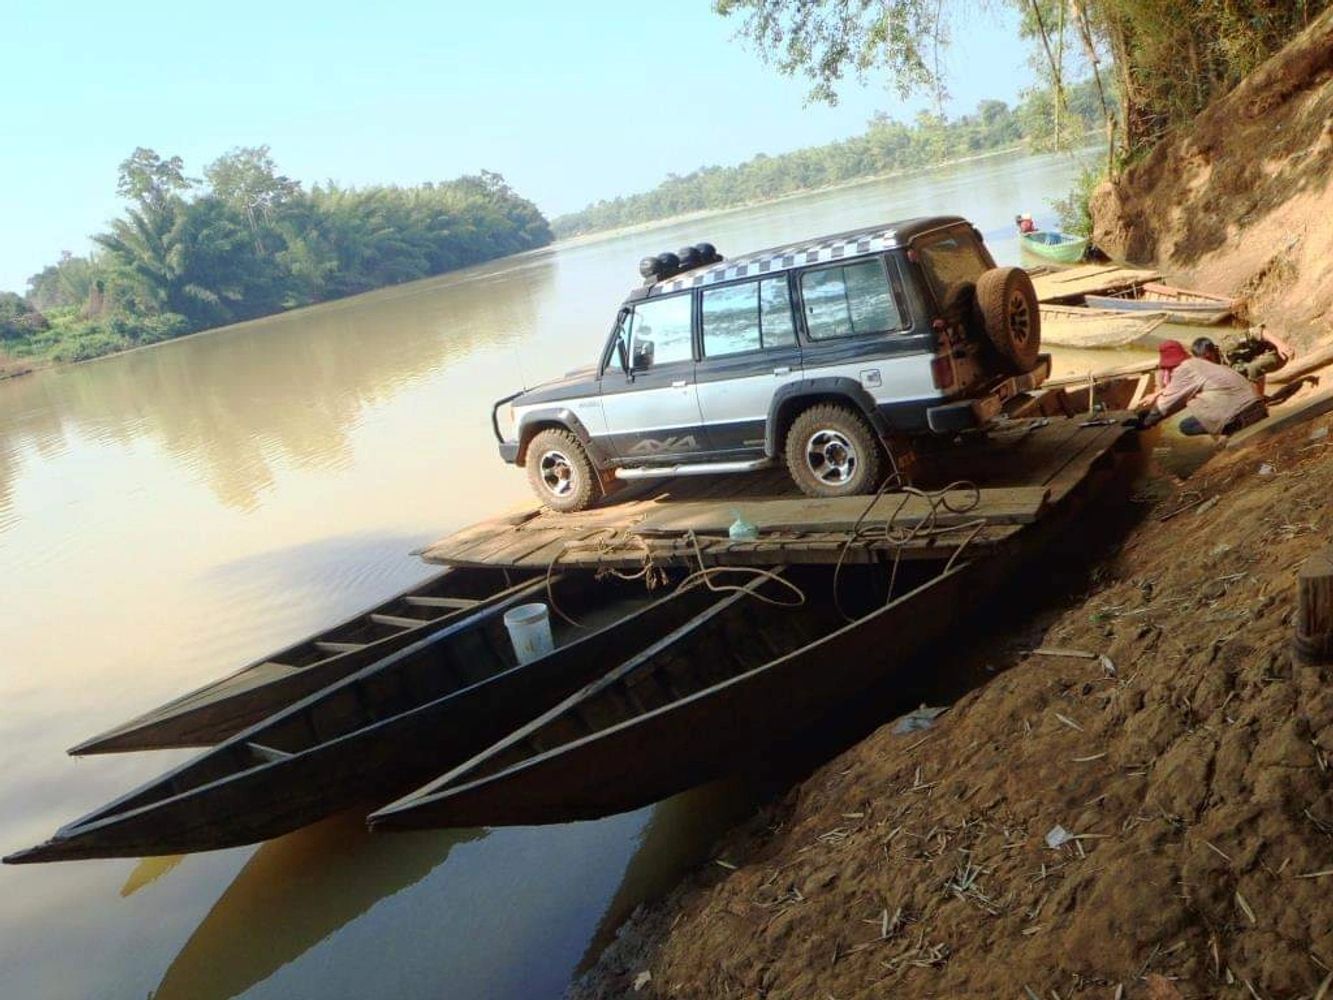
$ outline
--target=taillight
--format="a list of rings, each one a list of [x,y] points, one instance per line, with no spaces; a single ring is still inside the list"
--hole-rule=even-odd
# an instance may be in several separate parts
[[[942,390],[952,387],[955,382],[955,374],[951,356],[948,353],[934,357],[931,362],[932,379],[936,388]]]

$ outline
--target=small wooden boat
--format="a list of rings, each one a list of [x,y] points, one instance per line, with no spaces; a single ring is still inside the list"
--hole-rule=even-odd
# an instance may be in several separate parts
[[[518,583],[533,576],[495,569],[450,569],[361,613],[77,745],[67,752],[77,755],[213,745],[322,688],[420,639],[428,629],[440,628],[491,603],[507,600]]]
[[[242,732],[136,790],[63,827],[45,844],[5,857],[6,864],[186,853],[235,846],[272,838],[359,803],[379,804],[471,756],[664,635],[672,634],[719,597],[700,587],[654,600],[640,584],[594,583],[586,573],[553,577],[550,594],[555,604],[586,627],[552,624],[558,647],[546,656],[518,666],[502,619],[506,609],[546,596],[546,581],[540,578],[500,601],[440,630]],[[729,616],[733,628],[744,628],[737,613]]]
[[[1065,264],[1074,264],[1081,260],[1087,252],[1089,242],[1088,238],[1072,236],[1056,231],[1043,231],[1028,233],[1020,233],[1020,243],[1022,248],[1036,255],[1055,262]]]
[[[1163,312],[1129,313],[1113,310],[1043,303],[1040,307],[1042,342],[1049,345],[1086,349],[1107,349],[1129,347],[1156,347],[1162,338],[1153,333],[1168,319]]]
[[[370,816],[372,830],[549,823],[591,819],[640,807],[723,774],[743,758],[761,756],[767,747],[823,719],[829,711],[901,668],[928,642],[955,628],[957,608],[972,606],[989,588],[990,575],[960,565],[848,624],[835,610],[827,586],[807,589],[807,604],[797,613],[734,595],[704,612],[680,631],[638,654],[474,758]]]
[[[1235,301],[1227,297],[1184,289],[1156,282],[1149,282],[1109,295],[1086,295],[1087,306],[1124,312],[1164,312],[1170,322],[1197,325],[1214,325],[1222,322],[1234,314]]]

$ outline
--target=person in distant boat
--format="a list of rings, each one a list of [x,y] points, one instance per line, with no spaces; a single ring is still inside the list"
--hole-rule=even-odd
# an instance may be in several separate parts
[[[1190,436],[1205,435],[1228,436],[1268,416],[1266,404],[1254,385],[1239,372],[1201,357],[1190,357],[1179,341],[1168,341],[1159,346],[1158,391],[1139,412],[1137,423],[1140,428],[1148,428],[1186,407],[1191,411],[1179,424],[1180,433]]]
[[[1024,234],[1036,232],[1037,228],[1031,215],[1026,213],[1016,215],[1015,219],[1016,225],[1020,233]]]

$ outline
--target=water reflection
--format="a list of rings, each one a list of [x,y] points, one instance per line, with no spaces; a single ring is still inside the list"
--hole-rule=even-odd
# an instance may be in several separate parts
[[[169,966],[154,994],[155,1000],[229,1000],[264,980],[382,900],[418,882],[445,861],[454,846],[487,836],[483,830],[432,831],[392,837],[372,837],[366,830],[363,813],[344,813],[262,845],[215,903]]]
[[[119,893],[122,898],[127,898],[142,889],[152,884],[178,866],[184,859],[185,855],[167,855],[144,858],[136,865],[122,886]]]
[[[246,324],[113,358],[27,377],[0,394],[0,529],[24,451],[48,458],[65,450],[71,432],[99,447],[128,446],[148,437],[190,475],[200,475],[222,504],[241,511],[254,510],[274,482],[277,464],[311,470],[349,469],[354,460],[348,434],[365,413],[414,382],[426,380],[484,346],[503,346],[529,335],[551,292],[552,270],[548,261],[530,260],[519,266],[508,262],[502,279],[485,273],[470,283],[454,275]]]

